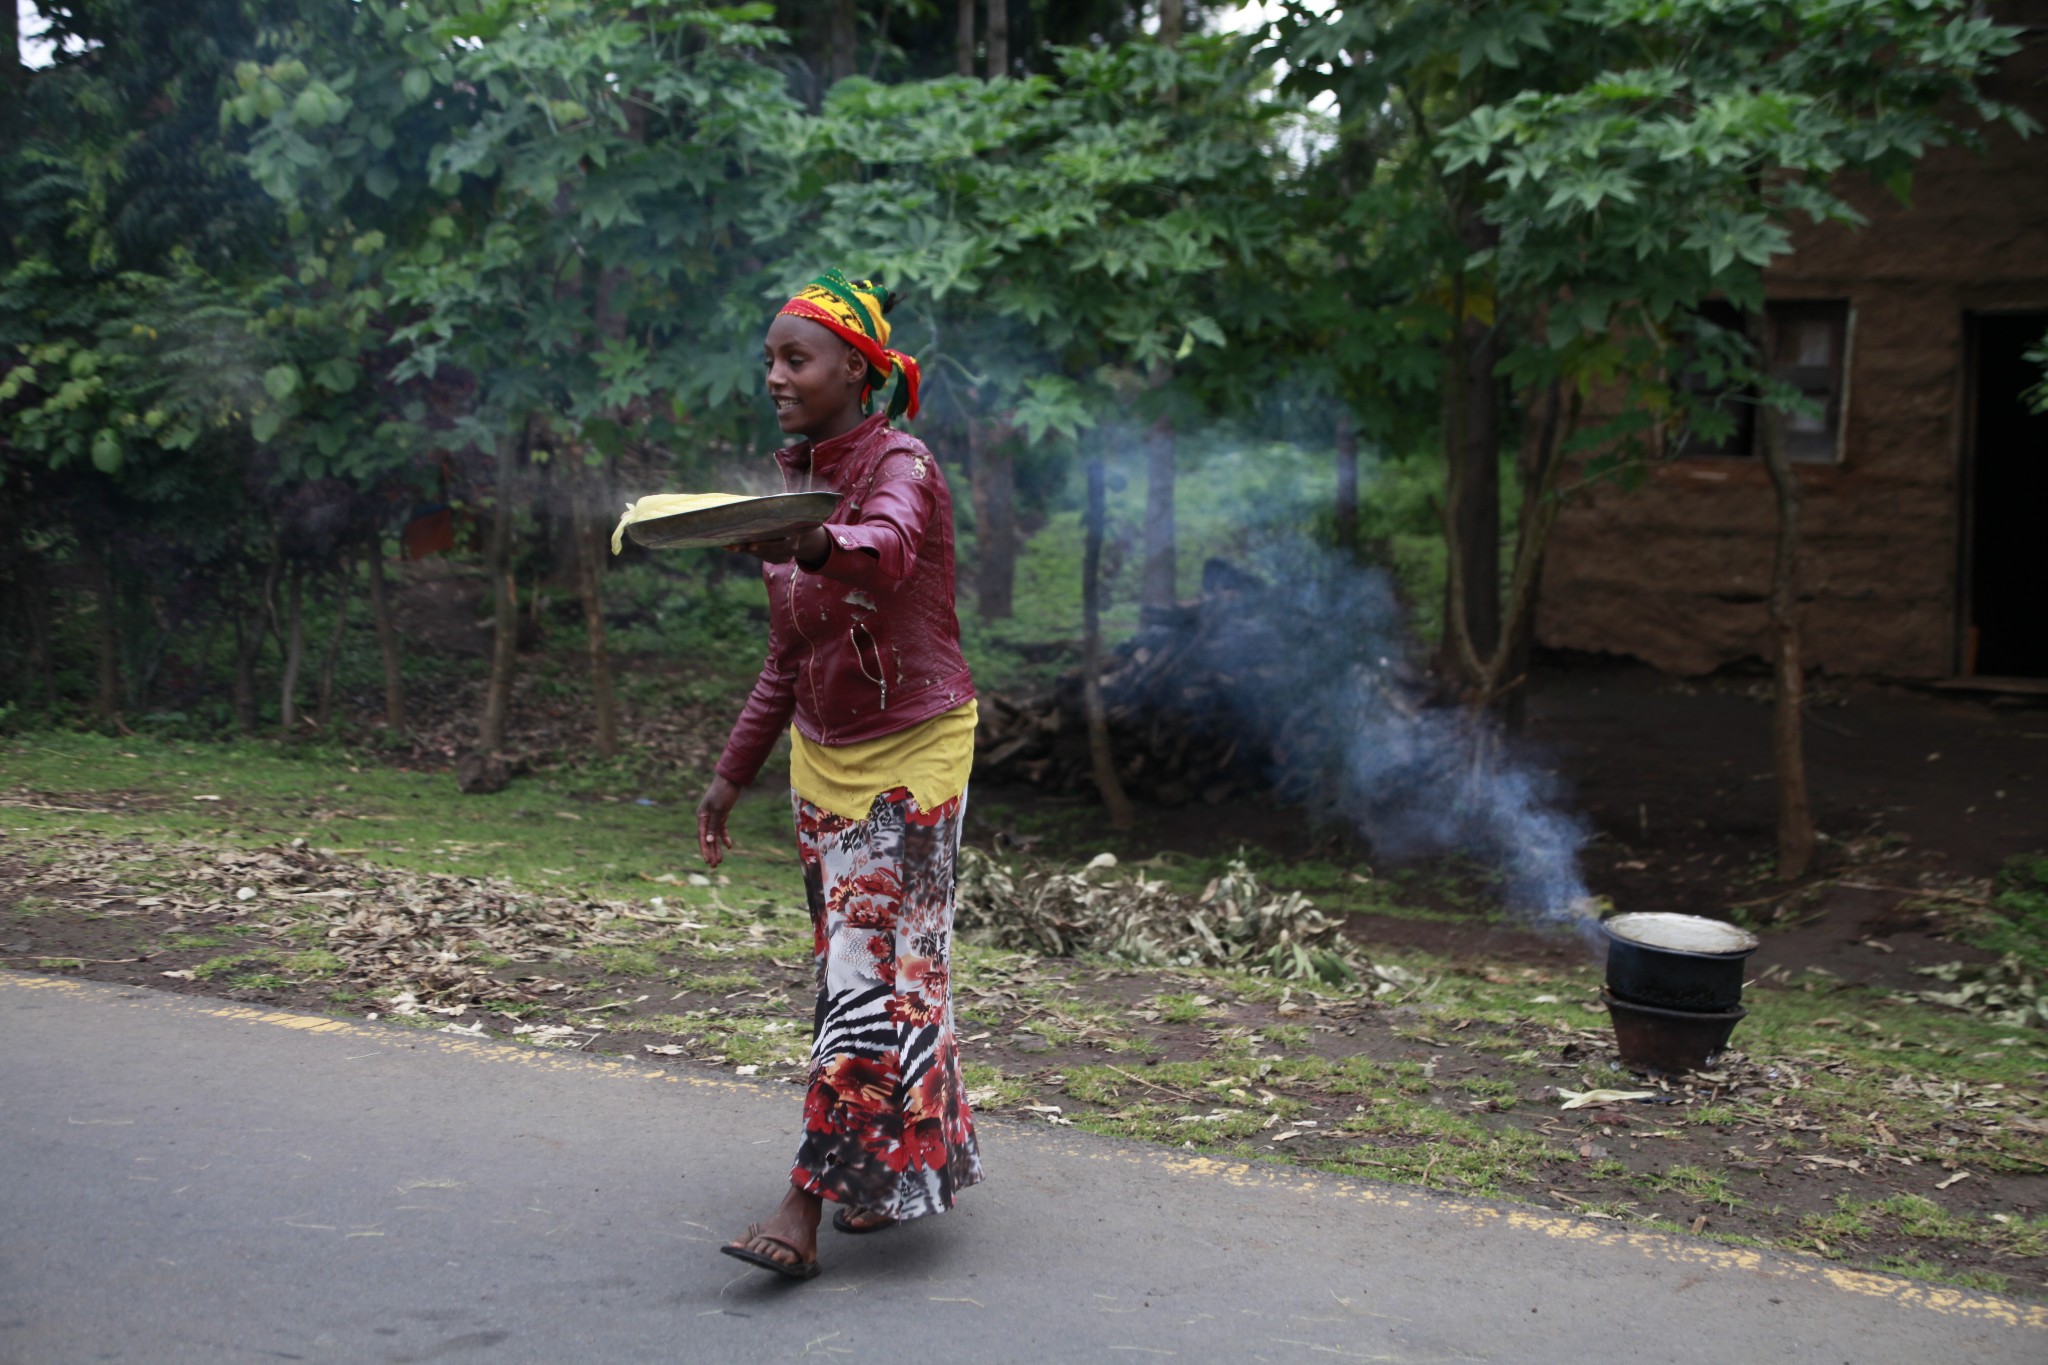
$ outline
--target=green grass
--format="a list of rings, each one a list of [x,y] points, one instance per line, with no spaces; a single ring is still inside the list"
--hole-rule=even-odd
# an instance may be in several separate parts
[[[679,979],[678,984],[688,990],[715,995],[723,995],[759,988],[759,979],[752,973],[734,971],[686,976]]]
[[[243,974],[240,969],[254,967],[266,967],[278,961],[278,954],[266,950],[220,956],[198,964],[190,969],[196,979],[202,980],[225,979],[230,984],[240,984],[236,977]]]
[[[1808,1215],[1802,1222],[1802,1247],[1840,1260],[1854,1256],[1862,1244],[1880,1236],[1903,1237],[1927,1244],[1920,1255],[1879,1257],[1877,1264],[1892,1273],[1999,1293],[2009,1290],[2008,1277],[1993,1272],[1956,1270],[1928,1257],[1950,1254],[1942,1248],[1971,1249],[2002,1257],[2038,1257],[2048,1253],[2048,1216],[1986,1215],[1949,1210],[1930,1198],[1904,1194],[1879,1200],[1861,1200],[1844,1194],[1828,1213]]]
[[[964,1061],[961,1068],[963,1082],[973,1104],[986,1110],[1002,1110],[1028,1101],[1034,1092],[1022,1078],[1010,1075],[991,1065]]]
[[[231,976],[226,979],[226,984],[234,988],[271,991],[287,989],[298,983],[291,979],[273,972],[255,972]]]
[[[346,963],[339,955],[324,949],[310,949],[287,957],[283,964],[288,973],[302,979],[315,979],[337,975],[345,969]]]
[[[1963,937],[1972,944],[2001,954],[2011,954],[2037,972],[2048,971],[2048,854],[2037,853],[2011,858],[1997,878],[1993,901],[1996,908],[1966,923]]]
[[[1659,1175],[1648,1175],[1638,1178],[1647,1189],[1674,1194],[1692,1203],[1708,1204],[1731,1210],[1744,1202],[1729,1186],[1725,1175],[1695,1166],[1680,1164]]]
[[[1209,1016],[1215,1002],[1210,997],[1189,993],[1161,994],[1155,998],[1154,1005],[1165,1022],[1176,1024],[1192,1024],[1200,1022]]]
[[[807,1028],[793,1020],[794,1006],[777,1006],[771,1002],[763,1007],[776,1012],[767,1017],[733,1015],[710,1009],[635,1020],[632,1028],[666,1035],[691,1048],[692,1054],[734,1065],[800,1067],[806,1063],[810,1046]]]
[[[173,930],[160,946],[161,950],[188,950],[224,947],[243,942],[247,936],[241,933],[205,930],[193,931]]]
[[[664,968],[656,953],[645,948],[618,946],[600,946],[585,950],[584,956],[598,965],[607,977],[618,979],[643,979],[662,975]]]

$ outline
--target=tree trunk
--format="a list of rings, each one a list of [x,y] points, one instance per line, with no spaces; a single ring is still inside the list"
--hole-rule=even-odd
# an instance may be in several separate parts
[[[1452,562],[1446,580],[1445,629],[1456,619],[1462,638],[1449,657],[1461,666],[1466,644],[1481,658],[1491,656],[1499,646],[1501,619],[1500,594],[1499,386],[1493,375],[1498,336],[1494,327],[1469,321],[1460,327],[1449,361],[1446,457],[1446,499],[1447,553]],[[1467,684],[1477,684],[1480,679],[1467,675]]]
[[[95,600],[95,639],[97,659],[97,677],[94,713],[101,721],[119,721],[122,688],[118,615],[118,593],[111,561],[101,539],[89,528],[78,537]]]
[[[1506,603],[1503,628],[1507,638],[1485,655],[1476,650],[1464,616],[1466,599],[1458,579],[1461,561],[1454,538],[1446,551],[1451,582],[1444,643],[1460,673],[1472,682],[1466,700],[1477,709],[1488,709],[1521,678],[1515,669],[1516,634],[1532,626],[1548,542],[1560,504],[1555,492],[1563,465],[1561,441],[1577,428],[1584,399],[1573,389],[1553,434],[1543,467],[1525,490],[1523,516]],[[1446,517],[1447,538],[1453,536],[1453,523]]]
[[[336,618],[321,662],[315,723],[317,728],[325,732],[331,725],[336,671],[345,636],[348,612],[354,584],[355,568],[352,557],[344,557],[340,582],[336,598]]]
[[[389,598],[382,554],[382,538],[380,533],[371,540],[368,557],[369,596],[381,659],[384,685],[386,726],[395,734],[402,735],[407,728],[400,652],[396,628]]]
[[[304,568],[294,567],[290,572],[287,590],[283,669],[280,687],[280,717],[281,731],[288,736],[292,734],[299,719],[296,692],[304,654],[303,603]]]
[[[40,562],[36,562],[33,569],[18,586],[22,594],[25,623],[29,634],[28,676],[23,681],[23,695],[27,695],[32,684],[40,690],[42,714],[46,720],[52,716],[57,704],[54,627],[51,617],[51,593]]]
[[[985,622],[1013,617],[1016,552],[1015,489],[1014,455],[1008,425],[994,427],[970,416],[967,421],[969,451],[973,470],[971,493],[978,531],[977,606],[979,618]]]
[[[238,730],[245,735],[253,734],[257,727],[256,663],[265,637],[265,622],[270,614],[276,583],[282,568],[281,557],[266,565],[254,613],[245,613],[238,608],[235,617],[236,662],[233,686],[233,698]]]
[[[990,79],[1010,74],[1008,0],[986,0],[986,73]]]
[[[588,471],[583,472],[574,501],[577,583],[584,614],[597,735],[597,750],[601,757],[610,758],[618,752],[618,716],[613,676],[608,651],[602,585],[604,558],[608,549],[608,529]]]
[[[1355,561],[1359,554],[1359,469],[1356,425],[1350,411],[1340,413],[1335,429],[1335,494],[1334,535],[1337,551]]]
[[[209,613],[204,633],[198,650],[196,670],[202,678],[210,677],[217,643],[230,612],[216,610]]]
[[[19,5],[8,6],[9,12],[0,16],[0,41],[4,41],[5,49],[0,54],[0,108],[9,108],[17,100],[25,84],[26,73],[20,59]]]
[[[58,704],[58,686],[55,662],[55,630],[47,593],[33,610],[36,627],[35,641],[36,661],[41,681],[43,715],[47,718],[53,716]]]
[[[254,659],[262,638],[260,629],[253,629],[247,617],[237,610],[233,622],[234,652],[231,689],[233,711],[238,732],[246,736],[256,729]]]
[[[513,486],[525,433],[501,435],[495,462],[495,503],[487,560],[494,596],[493,646],[484,708],[478,731],[477,750],[488,757],[503,747],[516,659],[518,629],[516,591],[512,576],[512,550],[515,497]]]
[[[1175,503],[1177,442],[1172,418],[1164,413],[1152,422],[1147,445],[1147,496],[1144,545],[1144,559],[1140,601],[1142,609],[1165,610],[1172,608],[1177,598],[1177,569]]]
[[[1762,403],[1757,412],[1759,443],[1776,499],[1776,539],[1769,602],[1769,619],[1776,650],[1773,745],[1778,804],[1778,877],[1788,880],[1804,876],[1810,867],[1816,841],[1803,754],[1803,704],[1804,684],[1798,574],[1802,489],[1786,449],[1783,414],[1774,404]],[[1760,366],[1768,370],[1771,338],[1767,319],[1758,313],[1751,318],[1749,332]]]
[[[832,0],[829,21],[829,45],[828,84],[850,77],[857,71],[857,0]]]
[[[1083,654],[1084,705],[1093,776],[1113,829],[1129,830],[1134,822],[1134,813],[1118,777],[1108,735],[1105,709],[1101,691],[1100,564],[1106,512],[1103,463],[1099,454],[1088,461],[1083,574],[1084,643]]]
[[[1160,24],[1160,38],[1163,44],[1170,48],[1178,48],[1183,34],[1185,21],[1185,0],[1160,0],[1159,8]]]
[[[1565,402],[1562,383],[1555,382],[1526,403],[1527,423],[1518,456],[1523,491],[1515,554],[1517,583],[1527,574],[1540,586],[1547,549],[1547,535],[1539,540],[1535,534],[1543,500],[1550,498],[1562,435]],[[1521,685],[1532,667],[1537,618],[1533,593],[1525,600],[1519,592],[1510,597],[1503,626],[1505,663],[1500,672],[1508,687],[1502,721],[1508,735],[1521,735],[1526,724],[1526,688]],[[1525,556],[1534,561],[1524,566]]]
[[[976,57],[975,24],[976,0],[958,0],[957,6],[955,43],[956,71],[960,76],[971,77],[975,74]]]

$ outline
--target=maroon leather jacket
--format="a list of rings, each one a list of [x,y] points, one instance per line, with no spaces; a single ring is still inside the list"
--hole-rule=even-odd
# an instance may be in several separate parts
[[[847,495],[827,523],[831,545],[826,561],[813,571],[791,563],[762,565],[770,600],[770,652],[715,770],[738,786],[750,784],[791,719],[807,740],[838,747],[898,732],[964,704],[976,695],[962,650],[955,607],[953,512],[944,474],[925,446],[876,414],[843,435],[816,444],[806,441],[776,452],[786,490],[829,489]]]

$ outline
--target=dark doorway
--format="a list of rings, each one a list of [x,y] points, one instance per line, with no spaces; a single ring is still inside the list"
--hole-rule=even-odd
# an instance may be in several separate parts
[[[2048,414],[2030,413],[2023,395],[2043,381],[2042,366],[2025,358],[2048,335],[2048,312],[1977,314],[1971,320],[1972,400],[1968,535],[1966,555],[1968,619],[1964,648],[1964,672],[1982,676],[2048,677],[2048,496]]]

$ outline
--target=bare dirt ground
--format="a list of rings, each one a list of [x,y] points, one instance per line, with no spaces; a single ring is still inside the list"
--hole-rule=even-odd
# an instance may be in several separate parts
[[[1748,678],[1685,682],[1630,668],[1568,661],[1541,674],[1530,696],[1529,750],[1563,777],[1594,832],[1586,863],[1591,887],[1621,908],[1742,916],[1766,931],[1734,1049],[1703,1075],[1647,1083],[1617,1067],[1588,948],[1503,922],[1458,868],[1384,869],[1337,832],[1255,804],[1148,812],[1123,847],[1211,859],[1249,845],[1276,886],[1292,865],[1332,878],[1397,879],[1402,913],[1352,909],[1344,930],[1371,959],[1418,965],[1365,993],[1310,989],[1236,973],[1160,970],[988,952],[964,955],[958,1008],[978,1106],[1192,1146],[1546,1204],[1596,1217],[1792,1247],[1851,1262],[2034,1296],[2048,1292],[2048,1039],[1902,998],[1933,984],[1918,969],[1994,956],[1956,941],[2006,858],[2048,845],[2048,711],[1869,685],[1824,694],[1809,740],[1825,856],[1812,877],[1789,887],[1770,880],[1769,704]],[[666,913],[437,882],[283,842],[250,861],[85,836],[0,847],[0,900],[34,913],[0,922],[0,963],[311,1010],[341,1010],[552,1045],[704,1061],[787,1083],[800,1079],[809,979],[807,925],[709,897]],[[983,845],[1083,857],[1093,849],[1089,812],[1017,789],[978,791],[971,836]],[[336,931],[341,907],[370,888],[440,910],[400,923]],[[146,808],[148,793],[37,791],[7,802],[42,810]],[[1600,1087],[1649,1095],[1564,1109],[1561,1099]],[[505,932],[509,897],[546,933]],[[147,884],[122,871],[127,858],[157,861]]]

